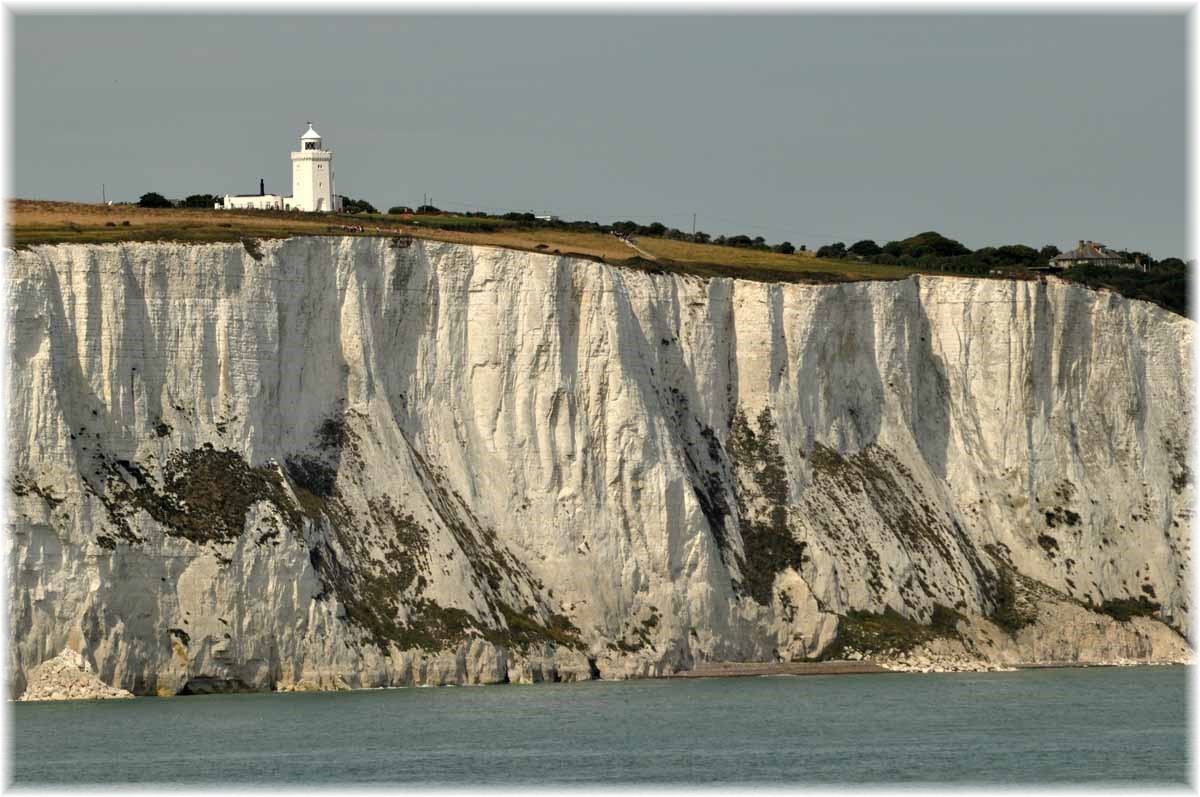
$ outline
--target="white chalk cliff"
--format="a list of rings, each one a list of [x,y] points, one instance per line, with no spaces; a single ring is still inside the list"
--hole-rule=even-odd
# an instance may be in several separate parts
[[[1174,660],[1188,651],[1191,475],[1188,469],[1193,322],[1146,303],[1063,283],[934,277],[837,285],[777,284],[647,273],[569,257],[422,241],[355,238],[303,238],[243,244],[55,245],[8,252],[8,555],[11,693],[20,695],[33,668],[70,647],[108,684],[137,694],[628,677],[669,673],[701,661],[800,660],[845,645],[845,618],[889,613],[928,625],[939,607],[958,612],[965,645],[996,660]],[[1146,614],[1124,623],[1086,608],[1090,603]]]

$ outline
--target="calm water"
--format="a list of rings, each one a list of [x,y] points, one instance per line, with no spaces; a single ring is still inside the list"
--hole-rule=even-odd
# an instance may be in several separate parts
[[[282,784],[408,783],[463,784],[669,782],[701,783],[1070,782],[1183,783],[1187,777],[1186,668],[1179,667],[1046,670],[991,674],[811,676],[362,691],[350,693],[233,695],[61,704],[13,704],[13,773],[17,783]]]

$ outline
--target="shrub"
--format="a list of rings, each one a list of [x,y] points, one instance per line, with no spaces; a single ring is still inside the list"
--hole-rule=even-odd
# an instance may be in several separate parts
[[[958,635],[955,626],[960,617],[958,613],[943,606],[936,606],[930,625],[924,625],[901,615],[894,608],[888,607],[880,614],[857,610],[852,610],[840,619],[835,639],[818,655],[819,659],[827,660],[843,658],[849,650],[867,653],[906,652],[937,637],[950,637]]]
[[[139,207],[148,208],[168,208],[173,207],[172,203],[160,194],[156,192],[149,192],[142,195],[137,203]]]
[[[906,255],[918,259],[928,257],[949,257],[970,254],[971,250],[959,242],[945,237],[935,231],[929,231],[912,236],[901,241],[890,242],[883,247],[883,251],[896,256]]]
[[[857,242],[848,248],[848,252],[861,257],[868,257],[880,254],[882,250],[873,240],[865,239]]]
[[[816,255],[819,258],[832,259],[845,259],[847,251],[844,243],[838,242],[833,244],[822,246],[817,250]]]
[[[348,197],[343,197],[342,211],[349,214],[360,213],[377,213],[377,210],[369,202]]]
[[[1120,622],[1125,622],[1137,616],[1151,616],[1160,609],[1160,604],[1150,600],[1143,595],[1136,598],[1106,599],[1099,607],[1100,612],[1107,615]]]
[[[185,198],[181,205],[182,207],[197,208],[212,208],[220,200],[217,196],[209,194],[193,194]]]
[[[939,603],[934,605],[930,621],[930,627],[937,635],[946,636],[956,633],[957,623],[964,618],[959,612]]]
[[[1187,265],[1176,258],[1171,258],[1142,272],[1132,269],[1089,265],[1072,267],[1062,273],[1063,278],[1094,288],[1107,288],[1129,298],[1150,301],[1181,315],[1188,315]]]

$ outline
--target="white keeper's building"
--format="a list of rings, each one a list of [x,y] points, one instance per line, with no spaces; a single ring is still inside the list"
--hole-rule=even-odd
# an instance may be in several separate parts
[[[313,212],[336,212],[342,209],[342,197],[334,193],[334,176],[332,166],[333,151],[322,148],[322,137],[315,131],[310,121],[307,131],[300,137],[300,149],[291,153],[293,191],[291,197],[266,193],[264,184],[260,180],[260,190],[258,194],[227,195],[218,207],[226,209],[291,210]]]

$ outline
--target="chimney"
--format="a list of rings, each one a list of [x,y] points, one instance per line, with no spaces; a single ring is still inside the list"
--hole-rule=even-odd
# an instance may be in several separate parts
[[[265,180],[262,178],[260,178],[260,196],[265,195]]]

